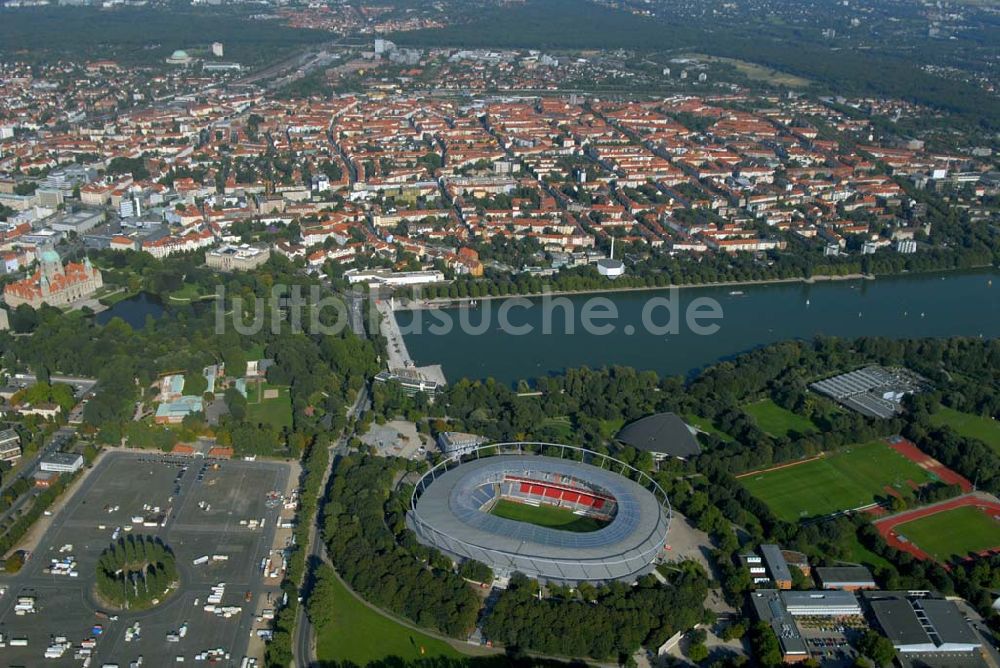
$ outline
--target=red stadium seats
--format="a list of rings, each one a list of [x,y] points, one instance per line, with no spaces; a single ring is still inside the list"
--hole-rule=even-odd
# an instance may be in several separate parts
[[[562,476],[555,476],[555,482],[548,482],[514,476],[508,476],[505,480],[506,485],[502,488],[507,490],[507,494],[515,498],[520,497],[536,498],[538,502],[574,507],[581,511],[601,511],[608,507],[606,512],[596,514],[605,515],[614,512],[614,499],[600,495],[591,490],[584,490],[577,487],[573,479]]]

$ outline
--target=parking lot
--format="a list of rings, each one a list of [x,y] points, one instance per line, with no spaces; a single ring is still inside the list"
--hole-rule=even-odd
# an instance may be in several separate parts
[[[283,497],[268,492],[285,492],[289,468],[279,463],[235,461],[212,462],[147,453],[109,452],[59,513],[20,574],[0,580],[7,590],[0,600],[0,630],[6,646],[0,649],[0,665],[82,666],[81,642],[88,638],[96,639],[91,666],[114,662],[124,667],[142,657],[144,666],[174,665],[180,657],[194,663],[206,650],[221,649],[222,661],[214,665],[239,665],[255,627],[253,611],[266,607],[268,596],[278,596],[278,578],[265,579],[260,567],[262,559],[269,557]],[[158,606],[140,612],[114,611],[95,599],[94,573],[99,555],[115,537],[131,534],[157,536],[175,552],[180,578],[180,587]],[[63,636],[68,646],[61,657],[43,659],[48,648]],[[19,615],[14,612],[19,597],[34,597],[35,612]],[[214,587],[225,584],[215,611],[204,610]],[[50,569],[51,559],[72,561],[73,568]]]
[[[812,618],[804,617],[796,619],[811,656],[819,661],[826,667],[848,667],[853,665],[858,655],[854,647],[868,627],[863,618],[854,616],[837,619],[825,617]]]

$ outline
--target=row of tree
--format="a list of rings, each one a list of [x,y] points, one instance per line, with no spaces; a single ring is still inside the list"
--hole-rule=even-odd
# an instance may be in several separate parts
[[[394,496],[392,489],[395,477],[406,472],[404,460],[349,456],[336,462],[325,512],[323,535],[332,562],[346,582],[367,600],[413,621],[417,624],[451,636],[465,638],[473,628],[480,605],[480,600],[446,557],[419,544],[405,524],[405,492]]]
[[[294,633],[300,611],[298,592],[306,575],[306,549],[311,528],[315,523],[323,478],[329,465],[330,455],[324,437],[317,437],[305,452],[302,462],[303,468],[299,498],[300,504],[293,533],[294,539],[281,586],[287,597],[286,603],[279,608],[272,628],[273,634],[266,651],[266,665],[271,666],[288,666],[293,657],[292,645]]]
[[[708,579],[699,568],[685,568],[673,574],[668,584],[661,584],[653,575],[643,576],[634,587],[617,582],[598,588],[584,588],[593,599],[574,596],[537,598],[537,583],[520,574],[513,577],[508,588],[502,592],[486,620],[483,630],[487,637],[510,647],[578,658],[587,657],[600,660],[617,659],[623,662],[641,646],[654,651],[676,632],[687,630],[705,619],[704,601],[708,593]]]

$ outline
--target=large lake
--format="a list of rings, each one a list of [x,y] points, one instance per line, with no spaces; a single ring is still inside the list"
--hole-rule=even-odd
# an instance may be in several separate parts
[[[621,365],[653,370],[663,374],[688,374],[714,362],[769,343],[789,339],[805,339],[821,334],[845,337],[880,336],[897,338],[963,336],[996,337],[1000,332],[1000,272],[990,269],[972,272],[910,275],[865,280],[678,289],[679,333],[651,333],[641,324],[650,299],[669,297],[666,291],[642,291],[568,296],[575,333],[566,335],[566,308],[553,308],[548,319],[541,298],[530,299],[531,307],[508,307],[507,321],[531,329],[530,333],[515,336],[498,326],[499,310],[505,300],[482,301],[472,309],[441,309],[441,313],[398,311],[396,317],[416,365],[441,364],[448,380],[492,377],[506,383],[557,373],[571,367]],[[600,296],[612,301],[619,317],[599,324],[613,324],[612,331],[605,335],[583,332],[581,314],[588,300]],[[701,325],[719,324],[718,331],[710,335],[695,334],[684,323],[684,313],[693,300],[704,298],[715,299],[723,315],[719,320],[701,319]],[[448,334],[437,334],[428,330],[442,314],[457,323]],[[650,312],[656,325],[668,322],[669,311],[659,306]],[[458,324],[460,315],[483,333],[466,334]],[[550,323],[548,335],[542,330],[546,320]],[[421,317],[419,331],[411,332]]]

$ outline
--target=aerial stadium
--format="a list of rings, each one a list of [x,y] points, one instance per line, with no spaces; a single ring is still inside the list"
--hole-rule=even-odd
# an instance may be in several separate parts
[[[421,543],[438,549],[459,560],[473,559],[483,562],[501,576],[517,571],[542,580],[563,583],[629,581],[648,572],[664,548],[672,514],[666,494],[648,475],[617,459],[575,446],[540,443],[502,443],[482,446],[441,462],[421,477],[414,486],[407,521]]]

